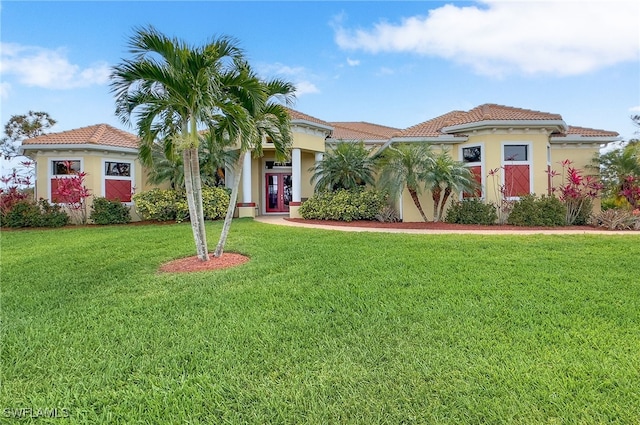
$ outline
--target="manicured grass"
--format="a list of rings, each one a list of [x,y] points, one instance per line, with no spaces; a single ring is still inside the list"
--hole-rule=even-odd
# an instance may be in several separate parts
[[[3,421],[17,409],[68,409],[68,419],[38,419],[38,423],[216,423],[311,423],[557,424],[640,423],[640,237],[587,235],[531,236],[414,235],[356,233],[277,227],[240,219],[233,224],[227,249],[251,256],[251,262],[234,269],[185,275],[157,273],[160,263],[195,253],[188,224],[2,232],[1,368],[0,406]],[[210,247],[216,242],[221,223],[208,224]]]

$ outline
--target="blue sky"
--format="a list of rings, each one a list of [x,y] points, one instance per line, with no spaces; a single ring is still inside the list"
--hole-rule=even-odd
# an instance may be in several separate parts
[[[637,131],[628,116],[640,113],[640,2],[611,0],[600,2],[571,1],[395,2],[332,1],[246,2],[241,1],[155,2],[57,2],[5,1],[0,5],[2,46],[0,66],[1,122],[3,126],[11,116],[32,110],[48,112],[58,123],[51,131],[61,131],[104,122],[136,133],[114,117],[114,102],[108,86],[110,68],[128,56],[126,43],[134,27],[152,25],[164,33],[199,45],[218,35],[229,35],[237,38],[261,76],[287,78],[299,87],[295,109],[327,121],[366,121],[402,129],[453,110],[467,110],[484,103],[495,103],[561,114],[568,124],[617,131],[627,140]]]

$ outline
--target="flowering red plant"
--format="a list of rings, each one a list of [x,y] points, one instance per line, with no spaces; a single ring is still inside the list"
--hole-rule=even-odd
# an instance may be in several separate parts
[[[622,188],[619,194],[624,197],[630,205],[633,210],[637,209],[640,205],[640,178],[630,175],[625,178],[622,185]]]
[[[52,197],[54,202],[66,204],[69,209],[70,214],[74,217],[74,221],[78,222],[82,224],[86,223],[87,216],[86,211],[86,199],[90,196],[90,192],[83,183],[87,173],[81,172],[70,177],[56,178],[56,182],[55,189],[52,189]]]
[[[558,187],[552,187],[552,191],[559,191],[559,198],[565,205],[567,209],[566,218],[567,225],[573,224],[585,205],[586,200],[596,198],[604,186],[592,176],[583,176],[580,170],[571,166],[572,162],[567,159],[558,163],[563,167],[563,183]],[[550,169],[547,174],[552,178],[560,174]]]

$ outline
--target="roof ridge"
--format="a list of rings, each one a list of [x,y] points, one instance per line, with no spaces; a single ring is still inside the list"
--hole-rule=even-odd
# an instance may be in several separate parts
[[[90,137],[89,136],[88,142],[94,144],[99,144],[99,141],[106,131],[106,124],[96,124],[96,129]]]

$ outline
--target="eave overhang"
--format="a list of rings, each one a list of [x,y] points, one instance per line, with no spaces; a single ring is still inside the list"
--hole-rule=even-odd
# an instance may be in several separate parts
[[[568,128],[567,124],[562,120],[485,120],[474,122],[461,124],[444,127],[440,131],[447,133],[452,133],[467,132],[477,130],[499,128],[542,128],[547,129],[551,134],[555,131],[560,132],[565,132]]]
[[[114,153],[131,154],[138,154],[138,148],[132,148],[112,146],[89,144],[29,144],[20,146],[20,153],[24,155],[28,151],[45,151],[49,152],[62,151],[98,151]]]
[[[616,137],[610,136],[591,136],[571,135],[566,136],[554,136],[550,137],[550,144],[591,144],[596,143],[601,144],[605,144],[622,141],[624,138],[617,136]]]

